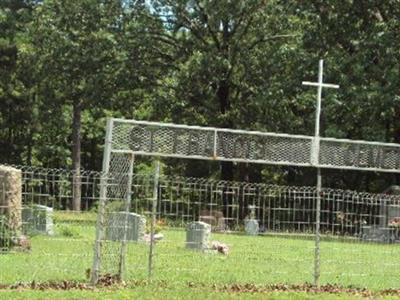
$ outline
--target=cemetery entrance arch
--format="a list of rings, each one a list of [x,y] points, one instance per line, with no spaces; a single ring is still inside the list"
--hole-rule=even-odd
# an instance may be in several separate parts
[[[159,123],[142,121],[118,119],[108,119],[103,162],[103,175],[101,187],[100,200],[92,275],[92,283],[98,282],[101,265],[102,243],[105,237],[104,229],[106,225],[105,215],[107,199],[124,200],[126,210],[129,211],[134,156],[141,155],[195,159],[253,163],[335,169],[362,170],[380,172],[400,173],[400,144],[394,144],[329,138],[250,131]],[[126,248],[126,239],[123,239],[120,250],[121,258],[116,266],[118,274],[122,274],[125,263],[123,259]],[[315,281],[317,282],[319,274],[319,262],[316,258]],[[316,231],[317,241],[319,241],[319,226]],[[317,224],[319,221],[319,212],[317,212]],[[316,244],[316,251],[320,250]]]

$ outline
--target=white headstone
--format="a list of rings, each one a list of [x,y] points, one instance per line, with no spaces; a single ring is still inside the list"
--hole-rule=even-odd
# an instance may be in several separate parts
[[[188,224],[186,232],[186,248],[202,250],[204,250],[208,249],[209,245],[209,241],[211,233],[211,225],[204,222],[198,221],[200,222],[193,222],[189,224]]]
[[[23,231],[26,233],[37,233],[42,234],[53,235],[54,233],[53,212],[53,208],[41,205],[33,205],[28,207],[23,207],[22,212],[22,217]]]
[[[134,213],[126,212],[113,212],[109,214],[107,227],[106,228],[106,240],[116,241],[120,241],[124,240],[125,231],[126,229],[126,241],[134,241],[138,242],[140,241],[144,241],[145,232],[146,228],[146,219],[142,216],[138,214]]]
[[[258,221],[254,219],[250,219],[245,221],[245,231],[247,235],[251,235],[253,236],[258,235],[259,231],[259,225]]]

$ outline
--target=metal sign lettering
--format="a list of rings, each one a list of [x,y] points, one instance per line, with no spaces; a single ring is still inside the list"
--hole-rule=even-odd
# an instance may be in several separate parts
[[[131,151],[136,154],[143,155],[231,161],[259,163],[281,165],[304,166],[389,172],[400,172],[400,144],[394,144],[326,138],[317,138],[309,136],[281,134],[203,127],[160,123],[130,120],[113,119],[112,136],[112,149],[119,151]],[[317,147],[319,147],[319,157],[316,157]]]

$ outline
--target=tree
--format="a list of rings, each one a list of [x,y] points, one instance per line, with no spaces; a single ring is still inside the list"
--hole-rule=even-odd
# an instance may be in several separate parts
[[[400,32],[398,17],[400,13],[400,7],[397,1],[299,1],[293,7],[293,13],[299,14],[301,19],[308,20],[303,40],[303,47],[307,52],[315,53],[322,58],[327,58],[330,69],[330,74],[328,80],[337,82],[341,84],[341,88],[334,98],[324,103],[322,134],[332,137],[392,142],[400,143],[400,133],[398,119],[400,115],[400,67],[400,52],[398,48],[397,37]],[[338,185],[350,188],[360,188],[377,191],[382,191],[386,185],[399,183],[400,178],[390,175],[368,173],[362,173],[355,176],[351,172],[336,173],[329,177],[329,186]]]
[[[154,32],[150,31],[149,34],[162,41],[174,51],[174,56],[165,58],[165,61],[172,65],[170,69],[170,77],[164,81],[164,88],[172,89],[174,96],[167,99],[162,98],[156,105],[163,111],[170,111],[170,118],[174,121],[211,125],[221,127],[275,130],[276,122],[270,117],[270,122],[261,119],[265,114],[266,106],[271,106],[271,96],[281,92],[278,86],[272,86],[271,80],[281,71],[282,64],[274,60],[276,53],[287,56],[292,50],[288,45],[293,46],[296,42],[297,29],[295,22],[285,15],[285,8],[276,1],[177,1],[161,0],[152,2],[155,17],[164,21],[164,25],[167,30]],[[221,178],[231,180],[235,177],[232,163],[223,162],[221,166]],[[283,101],[278,103],[276,108],[279,112],[289,104]]]
[[[2,129],[0,133],[0,157],[3,162],[14,163],[29,163],[31,156],[31,149],[33,132],[36,125],[35,120],[35,73],[31,63],[33,59],[34,52],[30,46],[30,37],[24,30],[31,20],[34,3],[30,1],[16,0],[18,1],[1,1],[0,6],[0,79],[0,126]]]
[[[63,1],[47,0],[35,10],[36,21],[34,25],[34,44],[40,56],[40,64],[45,88],[53,90],[56,98],[49,101],[55,101],[65,110],[72,106],[72,162],[74,173],[74,197],[72,205],[72,210],[80,210],[81,131],[82,125],[82,114],[85,110],[95,107],[101,106],[105,108],[110,106],[109,100],[116,91],[118,84],[115,80],[123,58],[120,52],[118,40],[122,30],[121,26],[122,6],[120,1],[106,1],[84,0]]]

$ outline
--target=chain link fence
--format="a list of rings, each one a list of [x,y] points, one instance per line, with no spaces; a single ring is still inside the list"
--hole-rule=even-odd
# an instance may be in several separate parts
[[[99,198],[99,187],[102,173],[91,171],[81,171],[79,176],[81,193],[81,211],[72,211],[74,196],[74,172],[62,169],[51,169],[23,166],[6,166],[15,170],[20,170],[20,189],[22,206],[16,209],[10,206],[7,200],[10,194],[10,186],[6,184],[6,172],[0,173],[0,193],[2,208],[1,216],[4,221],[10,216],[8,212],[12,211],[19,216],[20,225],[17,231],[11,230],[6,222],[0,223],[0,246],[2,250],[0,257],[0,284],[14,284],[20,282],[76,280],[83,281],[88,280],[88,272],[91,266],[97,207]]]
[[[209,160],[216,160],[279,165],[302,166],[312,166],[321,168],[359,170],[364,170],[396,173],[400,172],[400,144],[329,138],[317,138],[309,136],[215,128],[119,119],[110,119],[107,127],[110,132],[110,138],[107,142],[110,147],[110,151],[119,151],[132,152],[136,155],[141,155]]]
[[[238,182],[216,181],[193,178],[171,177],[161,177],[158,185],[157,218],[159,224],[172,228],[185,228],[188,223],[201,220],[210,224],[212,229],[212,240],[227,244],[230,249],[229,256],[209,257],[188,252],[185,248],[186,236],[184,231],[166,232],[166,239],[156,245],[156,254],[154,276],[163,279],[173,276],[179,277],[183,268],[190,278],[206,281],[210,283],[229,280],[245,282],[250,278],[258,283],[267,282],[271,283],[284,282],[298,283],[313,282],[315,257],[316,191],[315,187],[294,187]],[[321,236],[320,255],[320,282],[381,288],[399,286],[397,265],[400,258],[400,197],[396,188],[386,190],[386,194],[374,194],[332,189],[322,189],[320,227]],[[153,176],[136,176],[134,178],[132,210],[144,216],[151,216]],[[257,237],[246,235],[246,222],[250,219],[255,219],[259,226],[259,233]],[[188,259],[186,266],[174,262]]]
[[[0,237],[2,252],[0,256],[0,284],[11,284],[21,282],[63,280],[88,281],[93,267],[93,251],[95,244],[96,221],[102,182],[108,185],[104,219],[97,225],[105,227],[101,241],[100,278],[106,274],[121,274],[124,279],[148,279],[150,267],[152,279],[172,281],[202,283],[301,283],[313,281],[315,249],[316,192],[314,187],[289,187],[255,183],[233,182],[195,178],[161,176],[156,185],[154,174],[139,174],[129,175],[131,163],[125,156],[116,156],[112,158],[124,163],[126,172],[120,173],[111,170],[107,176],[98,172],[81,172],[82,194],[82,212],[71,212],[73,197],[73,171],[27,167],[16,167],[21,170],[22,208],[22,233],[28,240],[12,240],[4,219],[7,214],[2,206],[2,218],[0,222]],[[321,193],[321,273],[320,282],[380,288],[399,288],[400,231],[400,197],[397,189],[393,188],[382,194],[374,194],[324,188]],[[186,248],[188,224],[199,220],[209,224],[211,228],[210,245],[203,251],[196,251]],[[258,233],[255,237],[246,233],[246,222],[251,219],[258,223]],[[224,254],[213,248],[213,241],[228,247],[228,254]],[[0,197],[5,199],[8,189],[0,177]],[[137,227],[130,217],[143,220]],[[142,232],[141,236],[134,236],[132,232]],[[152,233],[159,238],[151,240]]]

